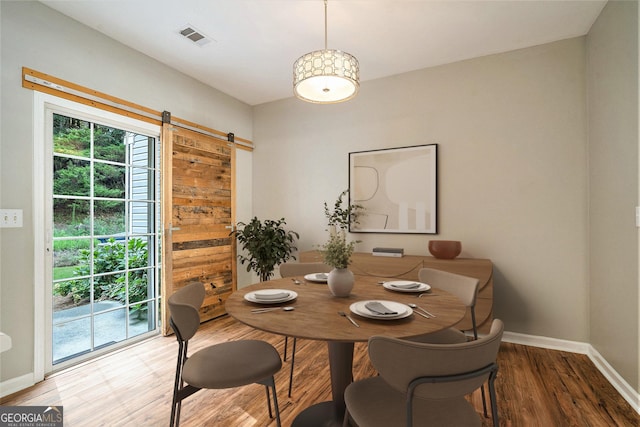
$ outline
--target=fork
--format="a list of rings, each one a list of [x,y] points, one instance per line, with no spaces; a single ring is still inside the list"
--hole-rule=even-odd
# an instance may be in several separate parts
[[[354,326],[359,327],[359,324],[355,322],[352,318],[343,311],[338,311],[338,313],[339,315],[347,318]]]
[[[286,311],[290,311],[294,310],[294,306],[287,306],[283,307],[273,307],[265,308],[251,309],[251,313],[265,313],[267,312],[281,310]]]
[[[417,311],[417,309],[422,310],[426,312],[427,311],[423,309],[415,304],[411,303],[407,305],[413,309],[415,309],[414,312],[414,313],[426,318],[428,319],[431,317],[426,314],[419,311]]]
[[[417,307],[421,310],[433,318],[434,318],[438,317],[428,311],[422,307]]]

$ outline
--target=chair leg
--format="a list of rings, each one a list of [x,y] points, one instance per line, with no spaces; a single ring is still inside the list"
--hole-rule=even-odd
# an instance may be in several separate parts
[[[181,402],[175,403],[175,401],[172,405],[171,415],[170,422],[170,427],[178,427],[179,425],[180,405]]]
[[[288,397],[291,398],[292,392],[293,376],[295,360],[297,338],[293,337],[293,343],[291,357],[291,363],[289,381]]]
[[[284,347],[283,355],[283,359],[286,363],[287,358],[288,340],[288,336],[285,336]]]
[[[269,389],[271,388],[271,392],[273,393],[273,397],[277,427],[281,427],[280,415],[275,383],[274,377],[273,376],[259,383],[265,385],[267,396],[268,409],[269,413],[269,416],[272,420],[273,416],[271,406],[270,393]]]
[[[272,387],[273,396],[276,415],[276,419],[277,427],[281,427],[281,422],[280,417],[279,406],[277,400],[277,395],[275,386],[275,382],[274,380]]]
[[[178,427],[179,425],[179,421],[181,401],[177,401],[177,389],[174,388],[174,393],[172,401],[172,405],[170,423],[170,427]]]
[[[172,406],[170,423],[170,427],[179,426],[181,404],[181,400],[179,396],[179,392],[182,388],[184,384],[182,380],[182,370],[185,359],[186,361],[187,348],[187,344],[179,340],[179,354],[177,360],[176,373],[174,383],[174,388],[172,402]]]
[[[477,326],[476,322],[475,307],[472,306],[470,309],[471,313],[473,332],[474,340],[477,340],[478,338]],[[483,408],[483,411],[485,418],[488,418],[487,408],[486,401],[484,386],[485,385],[481,386],[481,392]]]
[[[266,394],[268,407],[269,418],[273,418],[270,395],[269,386],[267,385],[265,385]]]
[[[352,418],[349,412],[347,407],[345,410],[345,414],[343,420],[342,427],[360,427]]]
[[[486,401],[485,393],[484,384],[480,387],[481,393],[483,408],[483,410],[485,418],[488,418],[487,408]]]
[[[488,381],[489,385],[489,396],[491,407],[493,426],[495,427],[499,427],[498,411],[496,398],[494,382],[497,375],[497,367],[496,370],[491,373]]]
[[[344,415],[342,427],[349,427],[349,413],[348,409],[349,408],[345,409],[345,413]]]

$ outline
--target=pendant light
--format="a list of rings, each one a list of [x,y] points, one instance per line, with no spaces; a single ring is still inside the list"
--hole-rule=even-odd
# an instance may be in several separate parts
[[[324,0],[325,26],[325,48],[305,54],[296,60],[293,67],[293,87],[295,96],[305,101],[314,103],[325,104],[336,103],[346,101],[355,97],[359,89],[359,64],[357,59],[351,54],[338,50],[327,48],[327,0]]]

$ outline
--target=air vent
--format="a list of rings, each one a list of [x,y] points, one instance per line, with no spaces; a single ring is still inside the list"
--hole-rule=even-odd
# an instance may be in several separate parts
[[[196,29],[191,25],[187,25],[187,26],[179,31],[180,34],[190,40],[196,44],[200,46],[204,46],[212,41],[212,39],[206,36],[200,31]]]

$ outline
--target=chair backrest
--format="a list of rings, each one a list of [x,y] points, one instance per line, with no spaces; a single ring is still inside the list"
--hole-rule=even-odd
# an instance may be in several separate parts
[[[199,282],[195,282],[185,286],[177,291],[168,298],[168,302],[172,323],[179,330],[176,331],[185,342],[193,337],[199,327],[200,323],[199,309],[204,301],[205,291],[203,284]]]
[[[435,377],[455,375],[472,372],[486,367],[496,361],[502,337],[504,326],[500,319],[494,319],[489,334],[477,340],[454,344],[429,344],[382,336],[370,337],[368,350],[370,359],[373,365],[385,381],[394,388],[401,392],[406,393],[408,387],[412,380],[422,377]],[[421,384],[416,388],[415,395],[426,399],[444,399],[468,394],[480,387],[489,377],[488,371],[486,374],[471,378],[461,380]]]
[[[479,284],[479,279],[430,268],[421,268],[418,273],[419,281],[429,285],[446,291],[455,295],[468,307],[475,307]]]
[[[287,277],[300,276],[308,274],[317,273],[328,273],[333,269],[330,266],[321,262],[289,262],[281,264],[279,268],[281,277],[285,278]]]

